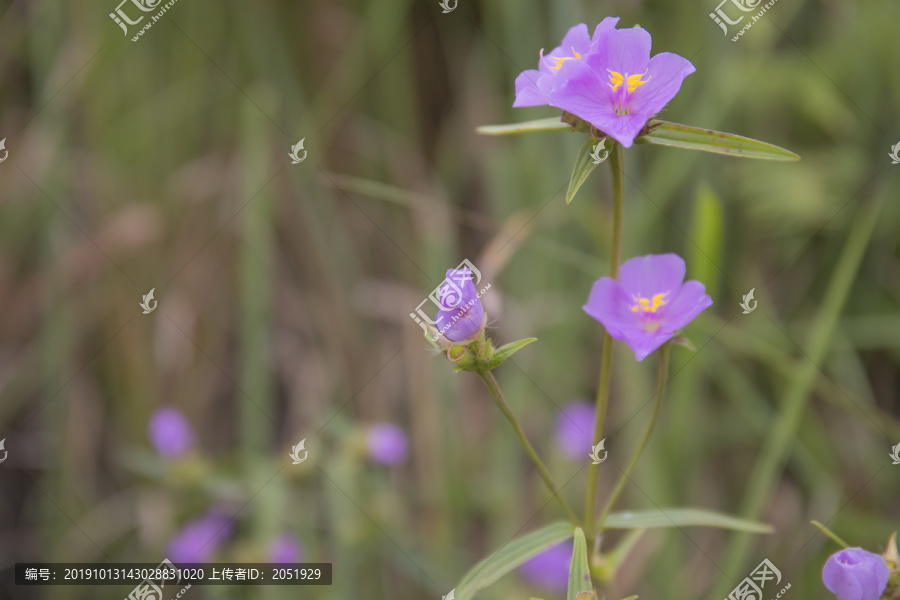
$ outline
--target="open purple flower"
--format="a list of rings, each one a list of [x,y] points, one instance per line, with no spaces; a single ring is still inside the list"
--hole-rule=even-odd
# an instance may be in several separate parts
[[[192,428],[182,412],[176,408],[167,406],[159,409],[152,415],[148,427],[148,434],[151,442],[159,454],[164,458],[176,458],[185,454],[193,447],[194,437]]]
[[[886,589],[890,573],[888,566],[883,557],[858,547],[843,549],[832,555],[826,562],[823,568],[822,575],[823,582],[828,590],[835,594],[839,600],[878,600]]]
[[[551,105],[573,114],[615,139],[625,147],[630,147],[646,123],[668,103],[678,92],[684,79],[696,70],[691,62],[676,54],[664,52],[650,58],[652,38],[644,28],[634,27],[627,29],[606,28],[596,33],[586,54],[572,47],[572,56],[556,58],[548,66],[557,71],[553,76],[544,75],[534,80],[533,72],[526,71],[517,80],[517,97],[514,106]],[[597,29],[611,21],[607,18]],[[533,87],[526,84],[527,80],[534,81]]]
[[[591,316],[602,323],[613,338],[627,343],[640,361],[661,346],[712,304],[711,298],[706,294],[704,285],[697,281],[683,282],[686,270],[684,260],[677,255],[669,253],[636,257],[625,262],[620,268],[618,281],[608,277],[603,277],[595,282],[584,310]]]
[[[399,464],[405,461],[407,457],[408,447],[407,437],[404,431],[397,426],[389,423],[381,423],[373,426],[369,429],[366,440],[370,458],[375,462],[387,465]]]
[[[549,104],[548,92],[553,88],[552,83],[557,75],[563,63],[568,60],[578,60],[588,53],[593,42],[597,40],[600,34],[614,28],[619,21],[619,17],[607,17],[596,28],[592,37],[588,35],[587,25],[581,24],[572,27],[564,37],[560,45],[545,56],[542,49],[540,54],[538,71],[531,69],[522,72],[515,81],[516,95],[513,107],[539,106]]]
[[[170,540],[167,554],[174,563],[196,563],[207,562],[227,540],[231,532],[231,523],[226,516],[215,514],[210,514],[190,521]]]
[[[572,460],[581,460],[590,454],[593,444],[593,436],[596,417],[596,407],[588,401],[580,401],[566,405],[558,416],[556,423],[556,438],[557,444],[568,458]]]
[[[461,269],[448,269],[444,283],[438,288],[438,301],[440,308],[435,318],[435,326],[442,335],[453,342],[462,342],[471,341],[483,330],[485,323],[485,314],[478,293],[472,280],[472,272],[469,268],[465,267]]]

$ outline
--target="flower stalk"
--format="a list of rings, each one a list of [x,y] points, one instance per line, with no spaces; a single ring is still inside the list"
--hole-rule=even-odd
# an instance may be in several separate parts
[[[668,373],[669,351],[670,344],[666,343],[661,347],[659,357],[657,393],[651,416],[637,447],[626,468],[622,473],[607,501],[598,520],[597,530],[602,531],[605,520],[618,498],[645,448],[654,429],[662,405],[665,399]]]
[[[624,166],[622,146],[616,143],[609,152],[609,159],[613,188],[613,223],[612,244],[610,256],[610,267],[611,277],[617,278],[619,269],[624,221]],[[596,416],[593,440],[594,447],[603,437],[611,382],[613,339],[607,329],[604,333],[602,348],[601,365],[596,402]],[[599,473],[599,465],[591,464],[589,468],[585,507],[584,525],[589,547],[593,547],[595,534],[594,521],[597,481]]]
[[[543,463],[526,437],[517,419],[506,401],[495,377],[490,371],[478,371],[479,375],[485,383],[495,402],[510,423],[520,442],[536,467],[545,484],[573,523],[577,524],[578,520],[575,514],[567,504]]]

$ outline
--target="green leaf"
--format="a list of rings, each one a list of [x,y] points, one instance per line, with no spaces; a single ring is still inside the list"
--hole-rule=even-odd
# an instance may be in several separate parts
[[[637,595],[633,595],[626,598],[623,600],[635,600],[640,597]]]
[[[464,576],[460,583],[455,589],[455,600],[470,600],[480,590],[493,583],[502,576],[548,548],[566,540],[572,537],[573,533],[572,524],[566,521],[560,521],[541,528],[512,541],[490,556],[480,562]]]
[[[752,533],[771,533],[775,530],[767,524],[747,520],[725,514],[698,508],[667,508],[635,511],[616,512],[609,514],[604,525],[604,529],[625,529],[699,526],[712,527]]]
[[[477,133],[485,135],[512,135],[543,131],[572,131],[573,127],[569,124],[561,121],[558,117],[548,118],[512,124],[500,125],[490,125],[480,126],[476,129]]]
[[[595,163],[591,154],[598,143],[601,143],[592,138],[588,138],[579,151],[572,174],[566,196],[566,203],[569,204],[588,176],[600,163]]]
[[[587,554],[586,540],[583,531],[580,527],[576,527],[574,533],[574,548],[569,573],[567,600],[591,600],[594,596],[594,592],[590,575]]]
[[[791,161],[800,159],[799,155],[774,145],[737,135],[658,120],[653,120],[648,123],[649,133],[636,138],[636,143],[645,143],[703,151],[740,157],[774,160]]]
[[[527,345],[537,340],[537,338],[527,338],[521,340],[515,341],[507,344],[495,350],[492,358],[488,366],[488,369],[494,369],[502,364],[513,354]]]

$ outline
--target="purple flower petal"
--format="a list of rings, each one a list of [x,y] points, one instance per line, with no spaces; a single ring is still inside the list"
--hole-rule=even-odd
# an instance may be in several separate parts
[[[153,446],[162,457],[169,459],[181,456],[190,451],[194,443],[194,437],[192,428],[182,412],[178,409],[173,407],[162,407],[153,414],[148,425],[148,435]]]
[[[822,578],[826,588],[837,596],[838,600],[878,600],[886,589],[890,573],[887,563],[880,555],[856,547],[842,550],[832,555],[825,563],[822,573]]]
[[[542,75],[541,71],[533,70],[525,70],[516,79],[515,83],[516,97],[513,106],[518,107],[536,106],[547,105],[549,101],[547,94],[538,88],[538,82]]]
[[[649,60],[647,83],[635,90],[631,103],[632,112],[646,116],[647,120],[657,113],[677,95],[685,78],[697,70],[692,63],[679,55],[667,52],[662,52]]]
[[[630,296],[639,295],[646,298],[650,298],[661,291],[673,292],[680,288],[684,280],[686,269],[685,261],[679,256],[673,253],[657,255],[648,255],[631,258],[621,265],[618,279],[626,293]]]
[[[478,293],[472,280],[472,273],[470,269],[464,268],[459,270],[453,269],[448,270],[443,284],[440,288],[439,298],[441,307],[435,318],[435,326],[441,334],[449,340],[456,342],[462,342],[472,339],[479,334],[484,327],[485,321],[485,314]]]
[[[406,460],[408,447],[407,436],[403,430],[395,425],[388,423],[372,425],[367,434],[367,442],[370,458],[376,462],[387,465],[400,464]]]
[[[712,300],[705,292],[704,285],[695,281],[683,282],[685,271],[684,261],[674,253],[631,258],[621,266],[618,282],[605,276],[594,283],[588,301],[583,308],[585,312],[603,324],[613,338],[628,343],[639,362],[661,346],[712,304]]]

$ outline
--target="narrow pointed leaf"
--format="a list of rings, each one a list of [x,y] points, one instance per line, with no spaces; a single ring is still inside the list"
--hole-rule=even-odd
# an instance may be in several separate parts
[[[574,533],[574,547],[572,559],[570,565],[568,587],[567,600],[592,600],[594,597],[594,592],[590,575],[587,554],[586,540],[582,529],[579,526]]]
[[[485,135],[512,135],[544,131],[569,131],[573,130],[572,125],[561,121],[559,117],[552,117],[543,119],[511,124],[499,125],[488,125],[480,126],[476,129],[477,133]]]
[[[494,369],[502,364],[513,354],[527,345],[537,340],[537,338],[527,338],[521,340],[515,341],[500,347],[495,351],[492,359],[489,364],[489,369]]]
[[[649,122],[650,132],[636,139],[636,143],[645,143],[703,151],[739,157],[787,161],[799,160],[800,156],[790,151],[771,144],[734,134],[721,132],[658,120]]]
[[[479,590],[483,589],[523,563],[547,549],[572,537],[574,532],[571,523],[564,521],[559,521],[525,535],[510,542],[493,554],[480,562],[464,576],[460,583],[455,589],[455,600],[471,600]]]
[[[604,529],[613,529],[655,528],[697,526],[711,527],[751,533],[771,533],[775,530],[770,525],[740,518],[725,514],[703,509],[693,508],[666,508],[646,510],[618,512],[610,513],[605,521]]]
[[[579,151],[572,174],[566,196],[566,203],[569,204],[588,176],[598,165],[593,159],[591,153],[599,142],[590,137],[583,145]]]

